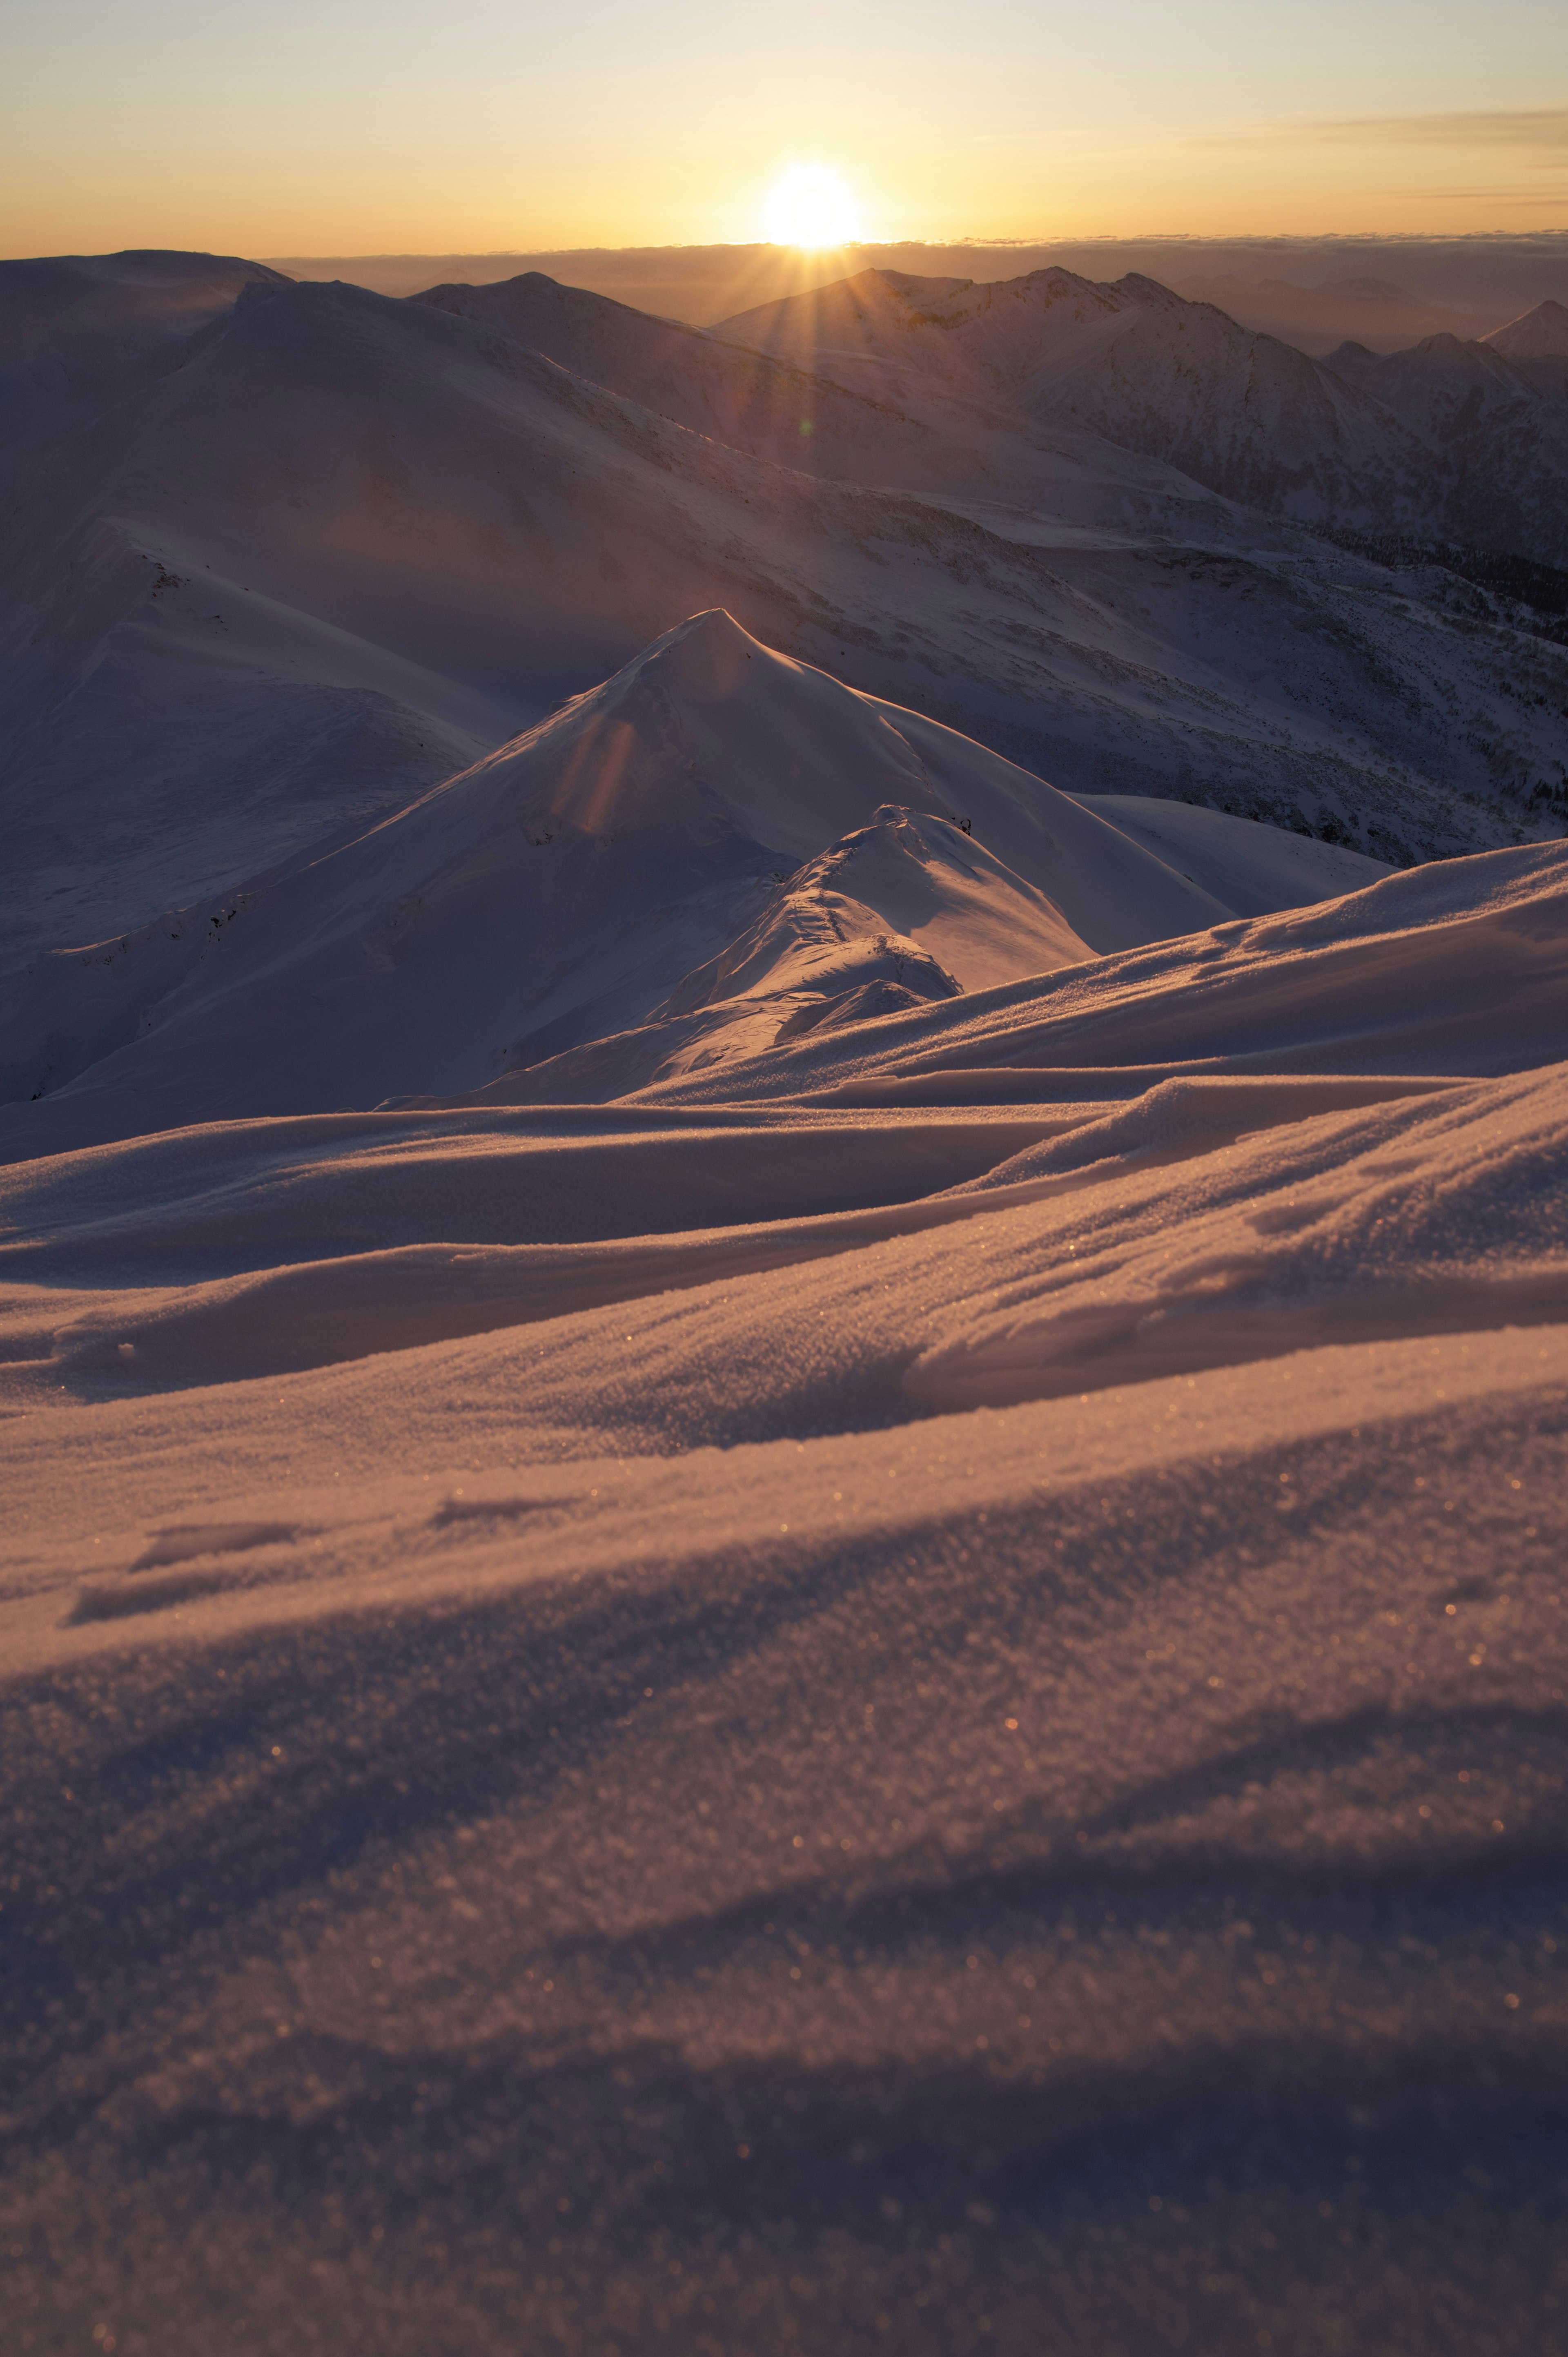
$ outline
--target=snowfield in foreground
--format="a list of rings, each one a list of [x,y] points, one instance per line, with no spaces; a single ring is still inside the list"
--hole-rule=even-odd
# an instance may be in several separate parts
[[[189,1061],[121,1067],[115,1108],[92,1114],[92,1079],[12,1114],[0,1189],[0,1435],[5,1500],[3,2248],[12,2347],[188,2352],[1549,2352],[1568,2346],[1567,1889],[1568,849],[1531,845],[1384,877],[1340,898],[1103,935],[1105,886],[1216,897],[1237,838],[1208,835],[1212,885],[1168,864],[1176,805],[1103,819],[1036,802],[1084,856],[962,836],[940,804],[863,776],[860,851],[792,845],[812,872],[775,933],[713,901],[679,929],[715,965],[682,1005],[424,1103],[279,1098],[287,1044],[318,1077],[353,1025],[310,1017],[304,963],[349,944],[410,840],[450,884],[428,965],[453,979],[432,1016],[461,1033],[466,894],[499,890],[485,828],[534,742],[275,889],[230,1004],[183,979]],[[849,900],[856,860],[952,984],[876,1003],[813,985],[809,923]],[[156,1087],[221,1085],[225,1021],[261,1023],[276,974],[295,1026],[230,1051],[253,1107],[222,1120],[160,1102]],[[989,892],[1013,965],[958,988]],[[746,1029],[697,1055],[681,1024],[753,992]],[[699,850],[735,816],[708,778]],[[996,820],[1017,771],[980,754]],[[79,1106],[93,1143],[40,1125]],[[153,1073],[143,1135],[124,1110]]]

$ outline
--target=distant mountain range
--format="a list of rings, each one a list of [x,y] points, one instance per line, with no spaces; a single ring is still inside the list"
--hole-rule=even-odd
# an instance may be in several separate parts
[[[1248,278],[1233,274],[1185,277],[1176,283],[1176,290],[1187,298],[1219,307],[1245,327],[1278,337],[1311,355],[1321,356],[1346,340],[1355,340],[1375,350],[1395,350],[1434,333],[1483,334],[1498,323],[1498,306],[1450,306],[1414,296],[1391,280],[1367,274],[1311,285],[1281,277]]]
[[[734,312],[870,268],[995,282],[1057,266],[1101,283],[1135,272],[1229,310],[1243,323],[1300,341],[1321,328],[1320,295],[1357,304],[1356,317],[1337,319],[1328,331],[1330,345],[1350,336],[1379,346],[1385,331],[1369,328],[1369,317],[1394,320],[1389,349],[1441,328],[1468,336],[1484,335],[1547,298],[1568,300],[1568,231],[1439,237],[1195,237],[939,242],[910,241],[808,252],[768,244],[575,249],[510,253],[263,256],[292,279],[343,279],[381,293],[407,296],[441,282],[492,283],[535,272],[693,325],[707,326]],[[1440,316],[1412,319],[1411,306],[1430,306]]]
[[[1036,427],[1070,423],[1170,465],[1232,500],[1314,525],[1416,531],[1517,552],[1552,565],[1568,563],[1568,310],[1548,301],[1483,345],[1442,335],[1380,362],[1344,346],[1325,364],[1140,275],[1101,286],[1058,268],[993,285],[872,272],[737,316],[713,331],[854,386],[906,401],[928,389],[997,404]]]
[[[1567,813],[1563,394],[1554,386],[1561,314],[1548,303],[1482,347],[1428,339],[1405,355],[1313,358],[1141,276],[1104,285],[1054,268],[993,285],[875,271],[698,331],[534,274],[489,287],[442,285],[408,302],[221,256],[139,253],[0,265],[0,415],[5,421],[0,924],[14,958],[121,935],[312,863],[601,682],[693,614],[723,608],[759,641],[883,703],[957,730],[1069,794],[1161,799],[1253,818],[1391,864],[1558,833]],[[858,802],[808,846],[814,856],[871,817]]]

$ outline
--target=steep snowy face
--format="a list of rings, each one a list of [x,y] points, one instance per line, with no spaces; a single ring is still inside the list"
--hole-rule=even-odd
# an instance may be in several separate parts
[[[1121,445],[1165,459],[1224,495],[1310,520],[1372,521],[1421,496],[1417,455],[1399,426],[1294,349],[1248,330],[1209,305],[1190,303],[1138,274],[1103,286],[1055,268],[992,285],[919,280],[877,271],[725,321],[719,333],[854,381],[930,382],[1007,404],[1034,421],[1073,420]]]
[[[1480,341],[1465,341],[1450,334],[1432,335],[1409,350],[1379,357],[1349,345],[1332,354],[1323,366],[1399,417],[1434,453],[1438,493],[1429,503],[1424,534],[1532,557],[1560,567],[1568,556],[1568,350],[1553,351],[1554,324],[1530,314],[1512,342],[1509,329]]]
[[[1550,299],[1485,339],[1489,347],[1503,356],[1521,380],[1550,402],[1559,405],[1568,404],[1568,307]]]
[[[1331,354],[1326,365],[1346,382],[1370,394],[1423,434],[1445,441],[1483,423],[1493,427],[1513,414],[1539,406],[1536,389],[1505,353],[1487,341],[1466,341],[1446,332],[1428,337],[1410,349],[1380,357],[1351,344]]]
[[[567,369],[703,436],[812,475],[908,483],[940,478],[950,487],[984,474],[983,453],[964,449],[867,388],[848,390],[789,361],[779,361],[681,323],[653,317],[604,296],[560,284],[538,272],[483,286],[440,285],[411,300],[487,327]]]
[[[1036,425],[1074,422],[1117,445],[1165,461],[1224,496],[1311,524],[1458,535],[1556,563],[1568,556],[1568,422],[1541,394],[1563,392],[1562,307],[1547,305],[1478,346],[1443,332],[1384,359],[1344,345],[1325,363],[1136,273],[1104,286],[1054,268],[988,286],[874,272],[725,320],[720,333],[855,383],[886,383],[909,401],[922,385],[1004,404]]]
[[[1484,342],[1513,362],[1547,360],[1568,362],[1568,307],[1554,299],[1548,299],[1485,339]]]
[[[7,1092],[27,1100],[84,1090],[113,1123],[145,1125],[147,1092],[169,1120],[374,1103],[391,1095],[460,1090],[647,1022],[693,970],[749,929],[794,869],[835,845],[795,894],[785,943],[768,917],[771,1025],[752,1042],[764,1047],[799,1006],[885,980],[921,995],[1005,978],[1205,925],[1228,913],[1223,904],[1103,821],[980,746],[769,651],[716,609],[671,630],[603,685],[352,843],[206,908],[175,912],[134,936],[38,960],[13,981],[8,1009]],[[831,976],[812,973],[815,951],[826,949]],[[854,840],[886,803],[898,811]]]

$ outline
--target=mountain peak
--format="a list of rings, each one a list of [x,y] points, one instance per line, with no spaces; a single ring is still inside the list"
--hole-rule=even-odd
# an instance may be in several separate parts
[[[768,653],[723,607],[700,611],[673,627],[652,643],[644,659],[645,667],[656,669],[670,683],[706,700],[733,694],[742,682],[745,665]]]
[[[1568,359],[1568,307],[1550,297],[1528,312],[1484,339],[1485,343],[1509,359]]]

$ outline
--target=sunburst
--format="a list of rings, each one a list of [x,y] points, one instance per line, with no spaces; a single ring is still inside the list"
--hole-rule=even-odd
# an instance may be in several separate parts
[[[768,200],[767,216],[768,237],[773,243],[811,250],[839,246],[854,241],[860,231],[854,199],[841,176],[823,166],[803,165],[790,168],[774,187]]]

